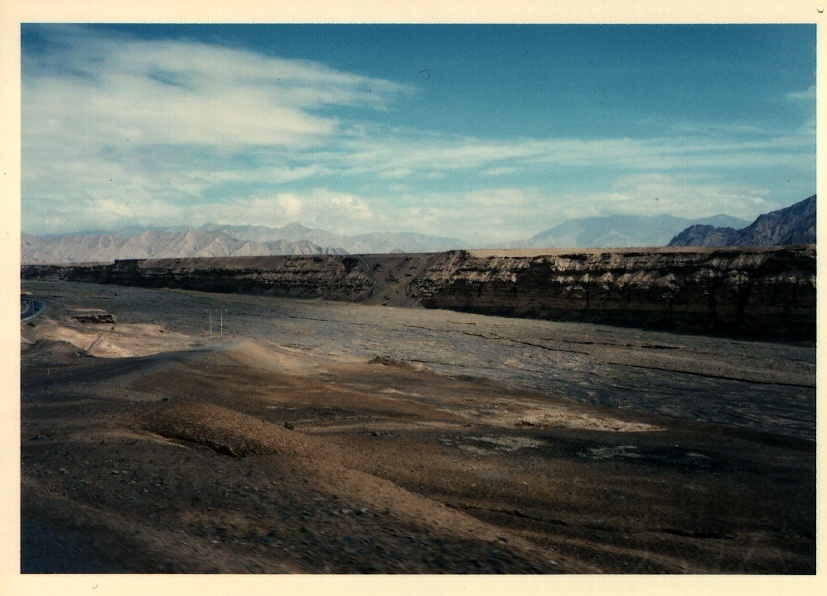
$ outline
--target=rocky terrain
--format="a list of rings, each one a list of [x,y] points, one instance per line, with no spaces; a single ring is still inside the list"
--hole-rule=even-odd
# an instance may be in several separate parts
[[[735,229],[731,227],[717,227],[709,225],[692,225],[676,236],[669,242],[669,246],[767,246],[813,244],[816,242],[816,196],[814,195],[805,200],[783,209],[761,215],[750,225],[742,229]]]
[[[392,306],[418,306],[506,316],[591,322],[670,330],[812,341],[815,337],[816,271],[816,246],[799,247],[630,249],[581,251],[452,251],[444,254],[246,257],[214,259],[156,259],[121,261],[108,265],[70,266],[25,265],[22,269],[22,279],[55,279],[159,288],[172,288],[349,301]]]
[[[90,590],[109,573],[449,573],[453,574],[606,573],[814,574],[816,570],[815,346],[755,342],[570,323],[258,295],[24,280],[23,289],[47,305],[34,324],[21,326],[21,568],[24,573],[91,573]],[[221,311],[224,325],[210,327],[210,314]]]

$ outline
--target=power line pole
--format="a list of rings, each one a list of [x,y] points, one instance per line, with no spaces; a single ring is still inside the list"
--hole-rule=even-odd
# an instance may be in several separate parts
[[[210,334],[210,338],[214,338],[213,315],[212,317],[213,310],[217,311],[219,314],[219,332],[221,337],[223,337],[223,313],[228,311],[225,309],[214,309],[208,309],[209,317]]]

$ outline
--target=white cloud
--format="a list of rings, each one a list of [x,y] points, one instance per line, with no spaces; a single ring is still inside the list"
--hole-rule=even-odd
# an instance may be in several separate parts
[[[154,198],[150,199],[122,201],[105,198],[96,198],[76,203],[64,202],[58,216],[52,221],[44,221],[39,233],[59,232],[60,222],[71,231],[82,231],[100,227],[151,226],[163,227],[180,223],[197,226],[207,223],[232,224],[244,223],[279,227],[298,220],[312,227],[320,227],[345,233],[364,232],[357,225],[374,219],[374,214],[367,202],[358,196],[321,189],[316,189],[303,194],[290,192],[266,196],[255,195],[212,201],[200,201],[184,204],[174,199]],[[43,218],[36,210],[30,210],[30,217]]]
[[[304,199],[307,204],[312,206],[305,213],[306,225],[317,227],[340,233],[351,234],[368,232],[375,223],[379,225],[380,229],[384,229],[388,222],[374,212],[368,199],[349,193],[341,193],[325,189],[316,189],[307,193]]]
[[[61,27],[48,33],[61,49],[48,54],[23,57],[23,229],[36,234],[127,225],[159,225],[216,223],[256,223],[278,226],[294,221],[343,233],[407,230],[437,235],[465,237],[478,245],[527,237],[570,218],[609,213],[666,213],[698,217],[724,212],[747,218],[781,206],[764,181],[737,182],[769,171],[790,179],[814,177],[814,120],[782,135],[750,125],[686,126],[664,130],[661,136],[642,138],[486,138],[406,128],[370,118],[394,107],[413,92],[409,86],[339,71],[317,63],[266,56],[243,50],[182,41],[144,41],[107,37],[80,27]],[[812,101],[813,89],[787,94],[788,102]],[[355,108],[363,120],[343,118],[342,107]]]
[[[816,88],[814,84],[807,89],[800,91],[787,93],[785,97],[788,100],[796,102],[805,102],[815,104],[816,98]]]
[[[502,166],[486,169],[482,173],[482,175],[492,177],[519,174],[521,170],[521,168],[517,166],[513,165],[511,166]]]
[[[728,214],[748,220],[752,220],[761,213],[781,207],[766,200],[769,190],[758,187],[705,181],[700,176],[667,174],[660,172],[651,172],[618,177],[614,182],[611,191],[564,196],[560,199],[566,203],[576,203],[591,210],[595,215],[626,214],[651,215],[668,214],[691,218],[699,218],[721,214]]]
[[[707,183],[688,177],[678,177],[655,172],[618,177],[607,191],[593,192],[561,193],[536,189],[502,188],[464,192],[437,192],[406,194],[392,200],[362,196],[320,188],[302,192],[279,193],[269,196],[258,195],[184,205],[174,199],[149,199],[125,202],[108,199],[95,199],[78,203],[60,202],[60,211],[28,210],[28,217],[40,219],[41,233],[62,231],[68,225],[73,232],[96,227],[134,225],[162,226],[183,222],[196,226],[206,223],[260,224],[278,227],[298,220],[308,226],[345,234],[355,234],[376,231],[398,232],[405,231],[459,238],[479,247],[495,246],[526,238],[572,218],[614,214],[670,214],[689,217],[701,217],[726,213],[750,220],[759,214],[781,207],[766,200],[766,190]]]
[[[484,208],[514,209],[529,202],[537,193],[529,190],[514,188],[498,188],[489,190],[477,190],[465,193],[461,197],[461,201],[480,206]]]
[[[126,203],[109,199],[98,199],[92,202],[92,208],[106,216],[117,218],[131,218],[135,217],[135,212],[131,204]]]
[[[671,171],[732,170],[788,166],[799,168],[803,156],[812,155],[814,144],[814,131],[805,128],[783,136],[764,135],[760,138],[737,142],[727,135],[670,136],[647,138],[606,138],[588,139],[564,138],[491,140],[405,131],[366,139],[362,136],[341,140],[342,151],[319,153],[318,158],[332,171],[338,170],[343,177],[374,176],[381,179],[412,180],[448,178],[459,173],[483,177],[531,175],[553,167],[591,169],[606,171]]]
[[[269,57],[243,50],[182,41],[147,41],[92,35],[81,28],[54,29],[52,35],[67,46],[65,51],[52,53],[38,61],[25,60],[23,86],[25,134],[72,135],[94,142],[120,142],[127,138],[134,143],[186,143],[228,145],[308,146],[337,131],[340,123],[334,118],[319,116],[315,111],[328,106],[357,106],[383,110],[389,101],[412,90],[397,83],[339,72],[313,62]]]
[[[271,225],[281,225],[281,222],[287,223],[300,219],[303,213],[303,204],[301,199],[292,193],[280,193],[274,196],[265,198],[255,197],[243,199],[237,199],[233,201],[234,210],[227,213],[227,223],[239,218],[239,214],[232,212],[239,209],[244,213],[241,217],[252,223],[256,222],[264,224],[265,222]],[[220,204],[205,206],[203,217],[214,217],[216,213],[216,208],[220,208]]]
[[[296,219],[300,217],[302,212],[302,201],[292,193],[285,193],[279,195],[277,198],[279,206],[283,212],[285,217],[292,219]]]
[[[318,110],[345,106],[382,110],[397,97],[410,93],[410,88],[393,82],[339,72],[314,62],[267,57],[241,50],[180,41],[151,42],[102,36],[81,27],[54,27],[45,32],[60,49],[38,57],[24,57],[23,82],[23,176],[24,228],[39,233],[60,231],[60,221],[67,230],[109,226],[155,219],[135,212],[132,203],[156,207],[181,205],[180,211],[199,216],[196,206],[184,206],[196,199],[206,204],[202,212],[222,212],[209,198],[220,188],[229,203],[250,191],[231,187],[271,187],[325,175],[324,167],[307,160],[289,165],[290,152],[324,144],[340,131],[341,123],[329,110],[323,117]],[[271,219],[301,217],[302,206],[295,195],[277,192]],[[367,210],[351,207],[350,212],[364,220]],[[44,212],[63,213],[60,217],[42,218]]]

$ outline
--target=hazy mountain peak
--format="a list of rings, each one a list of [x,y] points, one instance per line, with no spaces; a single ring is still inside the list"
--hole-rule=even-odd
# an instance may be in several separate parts
[[[669,242],[669,246],[765,246],[803,244],[812,244],[816,242],[816,194],[802,201],[788,207],[761,215],[750,225],[741,229],[729,227],[699,226],[690,226],[678,234]]]
[[[312,230],[299,222],[291,222],[282,227],[278,229],[283,232],[294,233],[306,233]]]
[[[132,228],[133,235],[125,237],[113,234],[76,235],[44,238],[24,234],[21,243],[23,263],[53,263],[110,262],[117,259],[210,256],[241,256],[295,254],[333,254],[405,252],[434,252],[465,247],[465,243],[457,239],[441,238],[418,234],[386,234],[378,233],[355,236],[344,236],[322,230],[309,228],[298,222],[292,222],[279,229],[260,225],[227,226],[209,223],[195,228],[157,230]]]
[[[673,236],[689,225],[698,224],[731,225],[747,225],[746,221],[725,215],[693,220],[666,214],[646,216],[617,214],[606,216],[594,216],[572,219],[535,235],[525,241],[510,243],[510,248],[593,248],[665,246]]]

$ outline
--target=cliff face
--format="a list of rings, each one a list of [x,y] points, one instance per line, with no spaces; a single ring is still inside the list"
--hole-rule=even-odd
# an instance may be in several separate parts
[[[364,273],[357,257],[318,255],[314,256],[283,256],[120,260],[113,264],[84,266],[24,265],[22,271],[23,278],[52,279],[156,288],[166,287],[211,292],[268,294],[301,298],[319,298],[358,302],[366,299],[372,287],[371,281]]]
[[[564,251],[542,254],[455,251],[444,253],[409,255],[241,257],[214,259],[160,259],[140,261],[119,261],[112,265],[62,267],[29,265],[22,268],[23,279],[55,279],[152,287],[170,287],[206,291],[252,293],[446,309],[507,316],[590,322],[707,333],[719,333],[794,339],[815,339],[816,269],[816,246],[731,249],[673,249]]]
[[[780,249],[665,251],[604,251],[523,257],[461,253],[437,265],[416,281],[421,302],[427,307],[520,317],[580,321],[708,333],[743,334],[762,337],[815,338],[816,270],[815,246]]]

